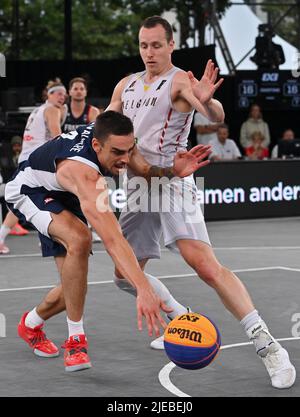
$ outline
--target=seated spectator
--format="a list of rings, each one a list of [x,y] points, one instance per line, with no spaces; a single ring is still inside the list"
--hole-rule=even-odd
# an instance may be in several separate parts
[[[258,131],[259,132],[255,132],[251,135],[252,145],[246,148],[245,152],[247,157],[251,160],[262,160],[269,157],[269,150],[263,145],[265,140],[265,139],[262,133]]]
[[[0,163],[2,171],[2,175],[7,182],[11,177],[17,168],[18,166],[18,159],[21,152],[22,146],[22,138],[19,136],[13,136],[10,143],[10,149],[7,150],[0,158]]]
[[[288,141],[296,139],[295,138],[295,134],[293,130],[291,129],[287,129],[283,132],[282,137],[280,140]],[[278,158],[278,144],[276,144],[273,149],[271,154],[271,158]]]
[[[241,157],[241,153],[234,140],[228,138],[229,134],[229,130],[227,124],[220,124],[217,131],[217,138],[210,141],[209,143],[212,147],[212,152],[209,158],[214,161],[221,160],[229,160],[236,159]]]
[[[216,133],[220,124],[211,122],[210,120],[200,113],[196,112],[194,119],[194,127],[196,131],[197,135],[196,136],[197,144],[202,144],[207,145],[211,140],[216,139],[217,139],[217,133]]]
[[[264,138],[263,145],[266,149],[270,143],[270,133],[268,124],[264,121],[262,115],[260,107],[256,104],[253,104],[250,109],[249,116],[247,120],[242,124],[240,134],[240,142],[241,146],[245,149],[248,147],[252,146],[251,135],[255,132],[260,132]]]

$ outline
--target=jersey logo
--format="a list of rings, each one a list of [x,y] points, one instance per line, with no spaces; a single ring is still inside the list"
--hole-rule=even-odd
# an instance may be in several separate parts
[[[148,85],[144,85],[144,91],[147,92],[149,90],[150,86]]]
[[[135,85],[137,80],[133,81],[125,91],[125,93],[129,92],[133,92],[135,91],[134,88]]]
[[[54,199],[49,197],[49,198],[44,199],[44,203],[47,204],[53,201],[54,201]]]
[[[163,85],[168,81],[166,80],[162,80],[158,87],[157,87],[156,91],[160,90]]]

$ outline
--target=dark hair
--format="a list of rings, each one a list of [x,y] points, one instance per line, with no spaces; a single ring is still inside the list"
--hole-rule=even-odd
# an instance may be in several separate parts
[[[173,31],[172,27],[168,21],[160,16],[152,16],[145,19],[141,26],[141,28],[143,27],[148,29],[156,27],[157,25],[161,25],[164,29],[166,33],[166,38],[168,43],[169,42],[174,39],[173,38]]]
[[[80,77],[76,77],[72,79],[71,79],[69,83],[69,91],[72,88],[73,84],[77,82],[82,83],[83,83],[86,89],[87,89],[87,82],[84,78]]]
[[[116,135],[118,136],[131,134],[133,131],[133,125],[130,119],[126,116],[120,113],[113,111],[107,111],[97,116],[95,123],[94,130],[94,134],[95,138],[102,142],[106,141],[109,135]]]
[[[229,128],[227,124],[223,123],[219,125],[218,128],[219,129],[224,128],[222,129],[227,129],[229,132]]]

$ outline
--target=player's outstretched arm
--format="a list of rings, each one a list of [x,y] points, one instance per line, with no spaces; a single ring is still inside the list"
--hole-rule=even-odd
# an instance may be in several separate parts
[[[209,119],[214,122],[223,122],[225,116],[222,104],[217,100],[213,98],[215,91],[219,88],[223,81],[223,79],[217,81],[218,68],[214,68],[213,62],[209,59],[204,73],[200,81],[198,81],[190,70],[187,74],[183,71],[177,73],[174,80],[175,82],[175,88],[178,93],[178,97],[183,99],[199,112],[203,114]]]
[[[135,148],[130,159],[129,166],[134,173],[145,178],[150,181],[152,177],[168,177],[168,178],[189,176],[190,175],[199,169],[205,166],[210,162],[207,158],[211,152],[211,145],[204,145],[200,144],[187,151],[181,151],[176,153],[172,167],[162,167],[154,166],[148,163],[138,150],[139,149]]]
[[[132,249],[122,234],[119,224],[109,205],[107,184],[105,178],[99,175],[96,170],[86,165],[76,161],[65,160],[59,163],[57,174],[58,181],[64,188],[76,195],[79,199],[82,211],[89,222],[101,238],[109,255],[110,255],[116,267],[137,291],[137,306],[138,328],[142,331],[142,315],[146,320],[149,335],[152,336],[153,330],[158,337],[159,333],[159,326],[166,327],[166,322],[161,318],[160,309],[166,312],[171,311],[155,293],[141,269]]]

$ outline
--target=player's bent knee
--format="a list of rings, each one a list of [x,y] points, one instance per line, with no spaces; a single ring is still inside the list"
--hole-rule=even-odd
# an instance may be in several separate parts
[[[69,255],[78,256],[89,256],[90,252],[92,248],[92,241],[91,234],[87,229],[86,231],[80,233],[80,234],[76,233],[72,234],[72,237],[69,242],[67,247],[67,251]]]
[[[198,275],[210,286],[214,288],[218,287],[219,283],[223,280],[222,279],[225,269],[223,266],[217,263],[217,264],[212,265],[208,265],[202,264],[195,268]]]

